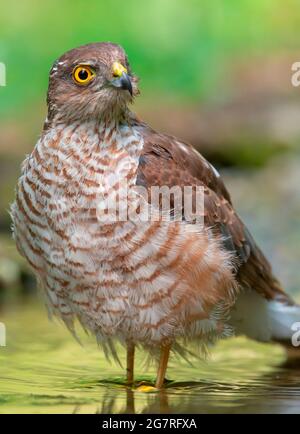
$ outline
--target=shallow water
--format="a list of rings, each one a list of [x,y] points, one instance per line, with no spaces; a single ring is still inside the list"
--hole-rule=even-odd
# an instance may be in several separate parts
[[[125,412],[148,413],[152,412],[171,413],[235,413],[258,412],[281,413],[300,413],[300,366],[292,368],[284,367],[285,355],[280,346],[260,344],[241,338],[229,339],[218,344],[212,351],[209,361],[201,361],[195,357],[191,358],[191,365],[173,355],[168,372],[168,379],[172,380],[163,392],[147,393],[130,389],[125,386],[122,367],[107,361],[93,339],[80,332],[83,347],[76,342],[62,324],[49,322],[44,308],[40,303],[31,303],[0,312],[0,319],[7,327],[7,347],[0,347],[0,413],[116,413]],[[154,367],[146,368],[143,354],[138,351],[136,371],[137,381],[147,380],[152,382],[155,372]],[[124,361],[124,351],[120,348],[121,361]]]

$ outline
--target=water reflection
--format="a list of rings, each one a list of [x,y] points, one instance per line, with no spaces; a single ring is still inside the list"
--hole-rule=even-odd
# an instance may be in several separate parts
[[[0,349],[0,413],[176,413],[300,413],[300,359],[286,362],[284,353],[279,346],[257,344],[243,338],[234,339],[222,342],[213,349],[211,359],[206,363],[196,358],[191,361],[192,365],[172,357],[168,376],[172,380],[163,391],[152,393],[145,393],[125,386],[123,377],[117,377],[123,372],[120,367],[107,362],[95,344],[94,339],[83,336],[84,346],[80,347],[60,324],[49,323],[42,305],[23,305],[15,310],[7,311],[2,319],[7,325],[7,347]],[[137,381],[152,381],[155,375],[155,367],[144,369],[142,352],[137,353]],[[119,356],[125,358],[121,351]]]
[[[122,413],[128,414],[141,413],[145,414],[158,413],[162,414],[191,413],[295,413],[300,414],[300,366],[296,369],[280,369],[255,381],[243,384],[238,384],[194,382],[175,382],[162,391],[151,393],[143,393],[125,387],[121,390],[116,390],[113,381],[109,387],[105,380],[106,389],[101,398],[101,403],[94,408],[94,412],[107,414]],[[85,408],[75,407],[74,412],[80,413]]]

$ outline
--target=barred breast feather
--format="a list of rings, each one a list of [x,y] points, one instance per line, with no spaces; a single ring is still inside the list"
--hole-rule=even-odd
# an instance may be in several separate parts
[[[236,297],[237,287],[234,276],[233,254],[224,248],[221,237],[217,236],[209,225],[192,224],[183,220],[179,221],[161,219],[154,221],[101,221],[98,214],[103,204],[110,204],[116,196],[122,199],[125,180],[129,188],[141,184],[142,155],[145,151],[147,144],[139,126],[135,124],[119,127],[94,121],[69,125],[60,125],[45,131],[32,153],[24,162],[12,211],[14,234],[19,251],[28,261],[42,286],[50,312],[62,318],[69,328],[73,329],[73,321],[77,317],[83,326],[94,333],[100,342],[110,344],[112,339],[156,346],[182,338],[192,339],[198,337],[207,340],[228,333],[225,318]],[[124,208],[131,205],[124,202]]]

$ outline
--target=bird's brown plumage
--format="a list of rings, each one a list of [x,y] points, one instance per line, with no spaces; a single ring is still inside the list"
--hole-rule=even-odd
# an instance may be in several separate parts
[[[292,300],[284,291],[278,281],[274,276],[269,262],[255,242],[249,231],[236,212],[232,203],[230,195],[225,186],[222,179],[210,163],[190,145],[183,142],[172,136],[156,132],[145,124],[141,123],[140,130],[143,136],[145,145],[141,154],[137,182],[148,188],[154,185],[166,185],[170,187],[177,185],[183,187],[187,185],[194,186],[198,185],[204,187],[205,197],[204,207],[205,211],[204,221],[206,225],[212,228],[223,240],[224,247],[234,254],[237,260],[237,280],[242,287],[257,291],[268,300],[277,299],[290,304]]]

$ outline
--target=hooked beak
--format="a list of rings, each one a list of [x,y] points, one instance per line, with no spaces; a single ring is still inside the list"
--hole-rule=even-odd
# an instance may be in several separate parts
[[[131,96],[133,95],[133,93],[132,84],[129,76],[124,70],[120,76],[120,77],[114,79],[110,81],[111,85],[117,88],[125,90],[128,90]]]

